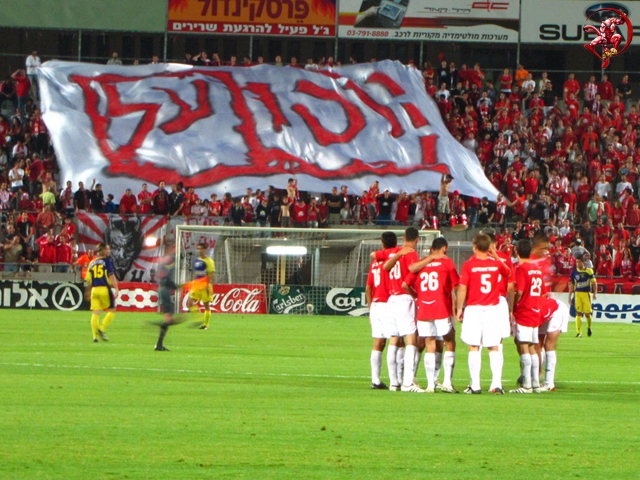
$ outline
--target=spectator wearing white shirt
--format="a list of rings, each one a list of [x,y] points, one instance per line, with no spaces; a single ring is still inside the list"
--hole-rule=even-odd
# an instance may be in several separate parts
[[[451,97],[449,90],[447,90],[447,84],[443,82],[441,85],[440,89],[436,92],[435,98],[439,98],[442,95],[444,95],[446,100],[449,101]]]
[[[528,91],[530,85],[532,89],[535,89],[536,84],[534,80],[533,81],[532,76],[529,72],[526,77],[525,81],[522,84],[522,91]]]
[[[621,174],[621,180],[616,186],[616,188],[615,192],[619,199],[622,199],[624,192],[628,189],[632,194],[633,192],[633,187],[631,183],[627,181],[627,179],[626,174]]]
[[[516,158],[516,157],[520,158],[520,152],[517,148],[517,144],[516,142],[512,142],[509,148],[504,155],[504,158],[508,159],[507,160],[507,168],[511,166],[514,162]]]
[[[38,98],[37,83],[37,68],[41,66],[41,61],[37,54],[37,51],[34,50],[27,58],[25,62],[26,70],[27,75],[31,83],[31,96],[34,100]]]
[[[24,185],[23,181],[25,173],[23,167],[23,160],[18,160],[14,166],[10,171],[8,176],[11,183],[11,188],[14,193],[18,192]]]
[[[20,140],[18,140],[12,151],[12,157],[16,159],[23,159],[27,157],[29,152],[27,146]]]
[[[121,66],[123,65],[122,61],[117,57],[119,57],[117,52],[113,52],[112,57],[108,60],[107,65],[116,65]]]
[[[601,196],[609,198],[612,189],[610,183],[606,182],[606,178],[604,174],[599,176],[599,180],[594,186],[594,192]]]

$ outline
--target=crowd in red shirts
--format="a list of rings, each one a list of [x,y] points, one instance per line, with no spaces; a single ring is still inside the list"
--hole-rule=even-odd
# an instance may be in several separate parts
[[[545,72],[535,76],[520,64],[514,73],[507,68],[493,81],[488,80],[478,63],[471,70],[464,64],[458,70],[454,63],[441,58],[440,66],[435,68],[426,63],[422,71],[427,91],[436,101],[448,129],[462,144],[476,153],[489,179],[501,193],[496,204],[485,202],[490,221],[500,224],[517,223],[515,231],[510,233],[512,241],[543,230],[553,238],[554,261],[559,272],[569,272],[573,265],[575,252],[588,251],[595,270],[599,276],[620,276],[632,278],[640,274],[638,242],[640,219],[637,197],[640,157],[638,146],[638,106],[631,101],[632,93],[628,75],[622,75],[615,87],[606,73],[597,81],[594,74],[579,80],[571,73],[562,85],[553,85]]]
[[[545,231],[559,243],[555,258],[560,270],[567,269],[564,250],[582,246],[590,253],[598,275],[637,275],[640,213],[637,202],[640,156],[638,148],[638,106],[631,102],[632,93],[627,74],[615,86],[605,73],[598,82],[593,74],[581,79],[570,73],[562,85],[553,85],[545,72],[534,75],[521,65],[513,72],[508,68],[494,76],[486,75],[479,64],[457,66],[440,55],[438,67],[425,63],[421,69],[427,93],[433,97],[451,134],[477,155],[490,181],[501,193],[496,202],[465,196],[451,191],[446,214],[438,208],[438,191],[398,192],[381,191],[376,181],[367,191],[352,193],[344,186],[323,194],[297,193],[295,197],[272,186],[234,198],[229,194],[201,199],[189,185],[142,185],[140,190],[105,194],[95,179],[88,189],[83,183],[59,187],[55,157],[45,126],[31,92],[30,79],[20,70],[0,84],[0,94],[22,100],[10,119],[0,115],[0,210],[3,215],[2,243],[7,250],[7,227],[27,210],[35,229],[42,229],[54,215],[53,226],[58,230],[63,218],[78,211],[139,215],[206,216],[224,217],[232,225],[320,227],[338,223],[359,224],[411,224],[430,227],[436,218],[444,226],[450,217],[466,216],[470,225],[517,226],[511,240],[529,232]],[[186,56],[185,62],[206,66],[253,66],[251,59],[222,61],[215,53],[210,59],[205,52]],[[330,57],[299,64],[295,57],[285,64],[311,70],[341,64]],[[44,204],[41,196],[45,190],[55,195],[55,201]],[[284,65],[280,57],[275,57],[275,65]],[[255,64],[264,63],[260,56]]]

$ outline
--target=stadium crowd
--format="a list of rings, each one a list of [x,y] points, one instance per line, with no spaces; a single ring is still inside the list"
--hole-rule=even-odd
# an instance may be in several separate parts
[[[35,51],[25,61],[25,69],[19,69],[0,84],[0,101],[4,108],[0,120],[0,197],[2,260],[5,264],[73,262],[75,234],[70,232],[76,212],[113,213],[135,215],[207,216],[224,217],[229,224],[323,228],[332,224],[401,224],[429,228],[455,221],[500,229],[498,248],[510,252],[516,241],[543,232],[551,237],[554,262],[559,273],[572,271],[576,255],[587,251],[599,276],[640,277],[640,209],[638,203],[640,153],[638,139],[639,106],[633,103],[628,75],[623,75],[615,87],[605,73],[598,82],[594,74],[580,82],[571,72],[563,85],[553,85],[545,72],[535,76],[521,65],[513,72],[507,67],[497,78],[489,79],[479,64],[457,66],[440,55],[438,67],[425,63],[421,69],[427,93],[434,98],[449,131],[465,147],[475,152],[489,180],[501,193],[496,202],[449,192],[445,177],[438,191],[395,192],[381,191],[377,182],[360,194],[352,194],[345,185],[324,193],[297,192],[272,186],[234,198],[228,193],[201,199],[189,185],[141,185],[139,192],[105,192],[95,178],[88,189],[82,181],[76,187],[60,178],[55,155],[46,126],[40,115],[36,71],[41,62]],[[206,66],[254,66],[247,56],[240,64],[234,56],[224,63],[217,54],[186,55],[185,62]],[[331,57],[299,64],[293,56],[287,66],[315,69],[341,64]],[[115,52],[108,64],[122,64]],[[280,56],[276,56],[274,65],[285,66]],[[8,116],[6,105],[15,107]],[[5,265],[5,270],[18,267]]]

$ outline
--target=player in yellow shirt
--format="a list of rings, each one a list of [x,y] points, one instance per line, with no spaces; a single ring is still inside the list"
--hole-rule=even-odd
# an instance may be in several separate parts
[[[110,257],[110,246],[102,243],[97,246],[96,252],[97,256],[89,265],[85,278],[85,296],[91,303],[90,307],[92,311],[91,321],[91,325],[93,336],[93,342],[98,342],[98,337],[105,341],[109,341],[105,333],[107,328],[114,318],[116,310],[115,299],[118,295],[118,286],[112,261]],[[107,312],[101,325],[100,323],[100,312],[103,310]]]
[[[576,337],[582,337],[582,319],[583,313],[587,321],[587,333],[589,337],[592,336],[592,307],[590,294],[593,293],[593,299],[595,300],[597,296],[597,283],[592,269],[586,268],[584,260],[581,256],[576,259],[576,266],[571,275],[571,280],[569,284],[569,305],[572,300],[572,295],[575,291],[576,327],[577,333]]]
[[[202,280],[201,286],[192,290],[189,295],[189,307],[194,317],[199,314],[198,303],[202,302],[204,309],[204,322],[200,328],[206,331],[209,327],[211,313],[210,306],[213,296],[213,286],[215,274],[215,265],[213,259],[206,255],[207,249],[206,244],[200,243],[197,247],[198,256],[195,260],[193,266],[194,280]],[[193,282],[199,284],[201,282]]]

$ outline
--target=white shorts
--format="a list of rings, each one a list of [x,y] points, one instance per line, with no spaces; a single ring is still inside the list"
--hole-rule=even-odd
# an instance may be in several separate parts
[[[465,308],[464,312],[460,339],[468,345],[473,346],[493,347],[501,344],[503,325],[500,318],[501,309],[499,305],[483,306],[477,305],[473,305]]]
[[[407,295],[393,295],[389,297],[387,304],[388,313],[392,320],[392,326],[393,336],[399,336],[403,337],[415,333],[417,329],[415,318],[415,301],[410,295],[406,294]]]
[[[569,309],[566,304],[558,301],[558,309],[554,312],[549,320],[542,324],[539,328],[539,335],[543,335],[554,332],[559,331],[563,333],[566,333],[568,329]]]
[[[522,343],[537,344],[538,342],[538,327],[534,327],[524,326],[517,324],[516,327],[516,337],[518,341]]]
[[[417,326],[419,337],[436,337],[437,340],[441,340],[446,335],[454,328],[451,318],[444,318],[446,319],[441,319],[429,321],[417,321]]]
[[[500,315],[500,319],[502,327],[501,334],[502,338],[507,338],[512,335],[511,328],[511,324],[508,303],[506,298],[500,295],[499,299]]]
[[[390,324],[386,302],[373,302],[370,307],[370,311],[369,315],[372,332],[372,338],[390,338],[391,335],[387,335],[390,331]]]

